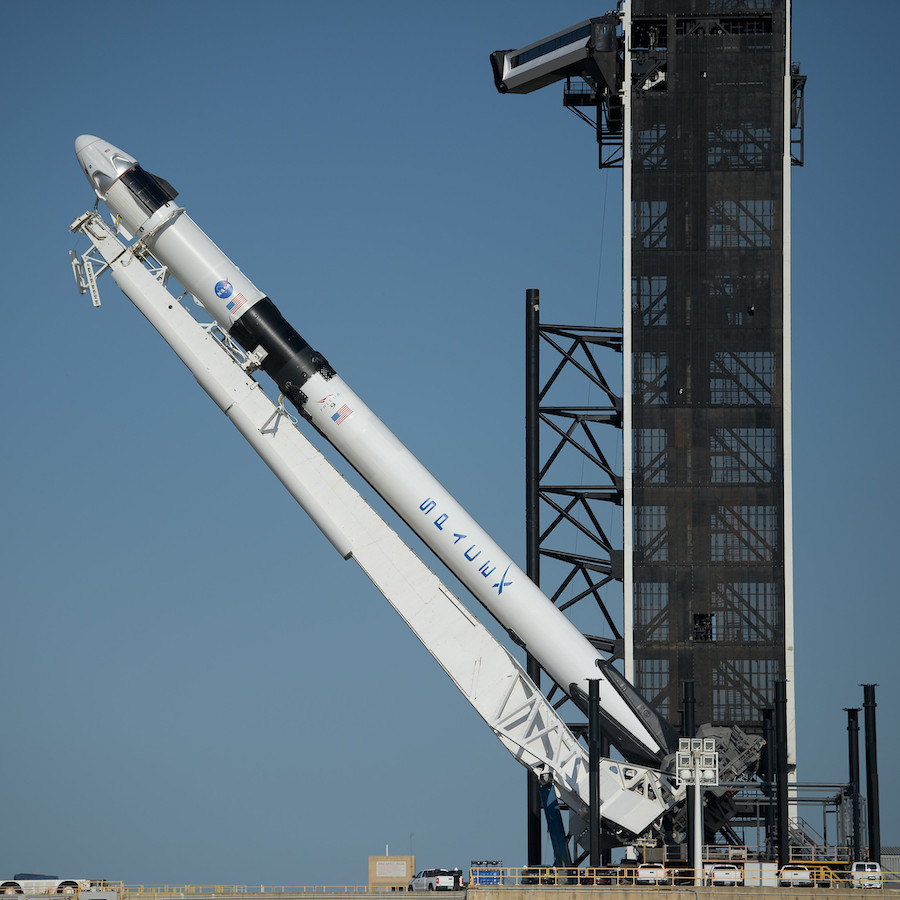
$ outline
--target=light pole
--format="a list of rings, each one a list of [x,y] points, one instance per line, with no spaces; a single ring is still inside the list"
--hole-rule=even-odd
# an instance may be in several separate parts
[[[694,785],[693,840],[694,878],[695,886],[701,886],[703,881],[702,837],[703,833],[702,802],[702,789],[718,785],[718,756],[714,738],[680,738],[676,766],[678,784]]]

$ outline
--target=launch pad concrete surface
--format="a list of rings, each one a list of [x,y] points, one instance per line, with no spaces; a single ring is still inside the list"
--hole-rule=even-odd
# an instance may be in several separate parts
[[[448,900],[588,900],[593,897],[609,900],[633,900],[656,897],[666,900],[697,900],[701,898],[729,898],[733,900],[771,898],[775,900],[809,900],[818,894],[818,890],[809,888],[681,887],[598,886],[592,887],[509,887],[479,887],[457,892],[447,892]],[[373,897],[389,897],[434,898],[435,892],[411,892],[357,891],[349,888],[343,891],[323,891],[312,889],[300,892],[277,894],[278,900],[309,900],[311,894],[322,900],[347,900],[348,896],[364,894]],[[272,900],[273,893],[243,893],[204,894],[204,900],[230,900],[235,897],[244,900]],[[180,900],[191,895],[179,893],[162,896],[158,893],[144,894],[128,892],[128,900]],[[828,888],[828,897],[859,897],[861,892],[848,888]],[[900,896],[885,885],[889,898]]]

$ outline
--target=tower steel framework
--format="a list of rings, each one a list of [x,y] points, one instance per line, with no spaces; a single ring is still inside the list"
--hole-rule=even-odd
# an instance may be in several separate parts
[[[679,682],[695,682],[698,720],[759,731],[762,709],[772,703],[776,681],[787,682],[789,766],[795,762],[793,695],[793,633],[790,393],[790,177],[793,122],[800,123],[802,81],[790,64],[790,0],[635,0],[626,7],[625,102],[624,194],[625,246],[624,360],[626,368],[624,410],[625,597],[625,663],[640,691],[676,722]]]
[[[601,611],[611,638],[595,637],[598,647],[622,656],[627,677],[678,728],[682,682],[695,683],[697,721],[761,732],[764,709],[773,705],[776,682],[785,682],[789,768],[795,767],[791,502],[790,168],[803,162],[803,93],[805,80],[790,55],[790,0],[625,0],[620,15],[618,84],[615,90],[588,75],[567,77],[563,103],[596,129],[600,168],[623,167],[623,328],[568,327],[531,324],[549,363],[530,389],[537,403],[531,422],[540,422],[541,444],[529,429],[532,463],[528,475],[530,559],[545,591],[564,607],[592,597]],[[547,403],[548,392],[563,372],[574,369],[605,397],[597,406],[579,408]],[[579,484],[559,482],[551,473],[562,451],[576,448],[594,473]],[[622,397],[611,390],[596,355],[599,350],[622,353]],[[611,425],[622,431],[622,467],[611,464],[594,429]],[[600,595],[609,582],[621,582],[625,602],[621,629]],[[622,550],[618,550],[597,504],[621,504]],[[559,549],[560,528],[574,529],[581,549]],[[558,563],[550,584],[537,560],[549,558]]]

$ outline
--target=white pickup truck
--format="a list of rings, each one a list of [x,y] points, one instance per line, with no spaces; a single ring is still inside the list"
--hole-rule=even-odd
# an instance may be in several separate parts
[[[453,870],[445,869],[426,869],[417,873],[410,881],[408,887],[409,891],[459,890],[462,888],[462,872],[458,869]]]
[[[779,886],[786,887],[813,887],[814,881],[812,874],[807,866],[799,864],[789,864],[782,867],[779,873],[778,880]]]
[[[708,871],[706,883],[713,886],[743,886],[743,870],[734,864],[715,864]]]

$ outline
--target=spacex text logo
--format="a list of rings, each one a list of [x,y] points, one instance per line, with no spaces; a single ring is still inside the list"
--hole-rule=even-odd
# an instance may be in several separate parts
[[[448,524],[449,516],[445,513],[440,513],[433,519],[433,525],[439,530],[448,532],[452,537],[452,543],[460,547],[466,560],[477,566],[478,572],[486,579],[491,578],[497,570],[498,566],[483,556],[482,549],[464,533],[454,532]],[[497,589],[498,595],[503,593],[504,588],[509,587],[513,582],[506,580],[511,565],[507,565],[499,579],[492,583],[492,588]],[[419,508],[426,516],[430,516],[437,507],[436,501],[429,497],[419,504]]]

